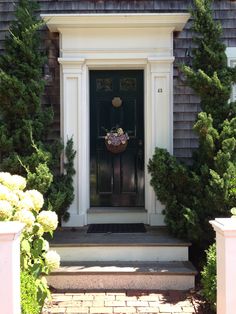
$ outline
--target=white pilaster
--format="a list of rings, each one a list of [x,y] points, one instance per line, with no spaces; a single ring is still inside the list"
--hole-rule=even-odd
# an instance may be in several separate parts
[[[146,158],[147,162],[152,157],[156,147],[167,149],[170,153],[173,153],[173,65],[174,57],[158,57],[156,58],[148,58],[150,75],[150,101],[147,114],[148,118],[146,129],[150,138],[147,142],[147,154]],[[146,175],[146,190],[147,208],[149,215],[149,221],[150,225],[164,225],[164,217],[162,213],[163,205],[158,201],[152,188],[149,183],[151,178],[147,172]]]
[[[89,122],[88,110],[86,107],[86,86],[84,86],[84,82],[86,82],[86,70],[84,64],[85,59],[79,58],[58,58],[61,65],[62,73],[62,96],[61,117],[62,135],[65,145],[68,139],[72,137],[76,154],[74,165],[76,173],[74,177],[74,190],[75,198],[69,209],[70,217],[69,221],[67,223],[63,223],[64,226],[82,226],[86,224],[87,214],[87,210],[89,207],[89,182],[84,178],[88,178],[89,160],[89,148],[87,144],[89,141],[89,136],[87,130],[87,126]]]
[[[0,301],[1,313],[8,314],[21,314],[20,299],[20,236],[19,238],[21,232],[24,227],[24,224],[17,222],[0,222],[0,279],[1,277],[0,286]]]
[[[217,314],[235,314],[236,304],[236,266],[236,218],[218,218],[210,222],[216,232],[217,261]]]

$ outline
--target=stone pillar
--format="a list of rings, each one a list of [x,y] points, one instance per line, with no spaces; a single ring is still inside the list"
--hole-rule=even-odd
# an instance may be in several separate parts
[[[6,314],[21,314],[20,299],[20,236],[19,238],[21,232],[24,227],[24,224],[17,222],[0,222],[0,312]]]
[[[236,218],[218,218],[210,222],[216,232],[217,263],[217,314],[235,314],[236,308]]]

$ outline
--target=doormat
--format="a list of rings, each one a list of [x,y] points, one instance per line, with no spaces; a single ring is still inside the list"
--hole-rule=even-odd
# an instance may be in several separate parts
[[[129,224],[90,224],[88,228],[87,233],[145,233],[146,231],[146,229],[143,223],[133,223]]]

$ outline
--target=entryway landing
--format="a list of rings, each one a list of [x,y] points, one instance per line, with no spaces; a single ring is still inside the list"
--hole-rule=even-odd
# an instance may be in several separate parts
[[[68,246],[72,247],[81,246],[110,246],[108,245],[117,246],[144,246],[177,246],[188,247],[192,244],[187,241],[181,240],[176,238],[169,234],[166,227],[155,227],[145,225],[147,233],[128,233],[130,234],[122,233],[87,233],[88,226],[75,228],[59,228],[54,234],[54,238],[50,242],[51,247],[59,247]]]

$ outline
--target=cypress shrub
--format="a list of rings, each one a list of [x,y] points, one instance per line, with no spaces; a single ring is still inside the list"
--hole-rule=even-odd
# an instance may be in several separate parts
[[[230,215],[230,210],[236,203],[236,103],[229,101],[231,94],[232,86],[236,81],[236,69],[228,67],[225,46],[221,40],[222,29],[219,22],[214,21],[211,8],[212,0],[194,0],[194,6],[191,12],[193,19],[192,29],[194,33],[194,42],[197,48],[193,49],[193,59],[192,66],[181,65],[180,68],[185,77],[185,84],[191,87],[201,100],[201,110],[193,127],[199,138],[199,147],[194,153],[192,166],[181,163],[164,149],[156,148],[154,156],[149,162],[148,169],[151,175],[151,183],[159,200],[165,205],[165,221],[171,232],[176,236],[189,239],[203,249],[213,242],[214,233],[209,224],[209,220],[218,217],[226,217]]]
[[[49,144],[47,136],[49,128],[53,120],[53,111],[51,106],[47,107],[43,106],[41,101],[45,84],[42,71],[46,59],[40,50],[40,34],[39,30],[43,27],[44,23],[36,14],[38,7],[37,2],[29,0],[20,0],[15,13],[16,18],[10,27],[9,33],[5,41],[5,49],[4,54],[0,56],[0,171],[8,172],[21,175],[27,177],[27,188],[39,190],[45,197],[45,208],[57,211],[59,218],[68,219],[68,215],[67,210],[74,198],[73,185],[73,176],[75,172],[73,165],[75,153],[73,149],[73,140],[69,139],[65,151],[66,162],[64,166],[64,172],[60,174],[60,158],[63,150],[63,146],[59,140]]]

